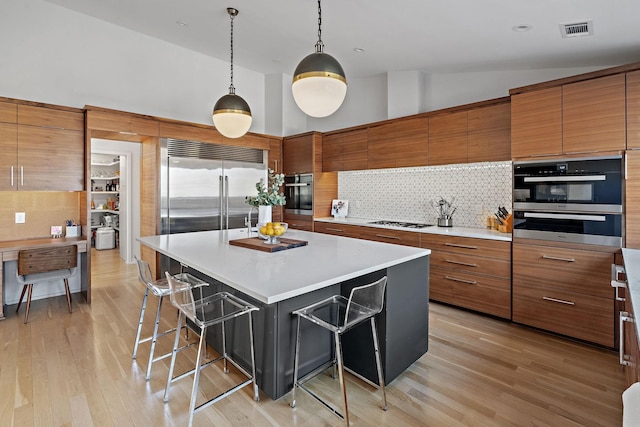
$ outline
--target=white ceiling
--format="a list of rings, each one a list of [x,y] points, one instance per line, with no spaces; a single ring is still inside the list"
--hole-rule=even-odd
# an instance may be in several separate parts
[[[340,61],[348,77],[369,77],[392,71],[418,70],[429,73],[445,73],[583,67],[605,67],[640,61],[640,0],[323,0],[322,5],[322,36],[326,51]],[[225,7],[236,7],[240,12],[234,23],[234,64],[265,74],[292,74],[299,61],[313,51],[317,36],[317,0],[46,0],[52,3],[227,61],[230,54],[230,21]],[[593,20],[593,36],[562,38],[558,25]],[[529,32],[514,32],[512,27],[525,24],[533,26]],[[365,49],[363,53],[354,52],[354,48]]]

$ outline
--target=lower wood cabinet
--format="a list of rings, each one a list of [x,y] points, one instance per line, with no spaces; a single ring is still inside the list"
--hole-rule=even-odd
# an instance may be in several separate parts
[[[288,223],[288,228],[306,231],[313,231],[313,225],[314,225],[312,217],[308,215],[296,215],[288,214],[285,212],[283,216],[284,222]]]
[[[540,244],[513,243],[513,321],[546,330],[613,348],[615,344],[614,331],[615,308],[614,303],[614,291],[610,285],[611,264],[615,261],[613,252],[569,248],[554,246],[547,246]]]
[[[372,227],[361,227],[360,236],[361,239],[369,240],[402,245],[418,247],[420,246],[420,233],[413,232]]]
[[[506,241],[428,234],[422,234],[421,247],[431,249],[430,292],[430,299],[509,319],[511,315],[511,243]]]
[[[338,224],[316,221],[314,224],[314,231],[317,232],[326,234],[337,235],[346,237],[359,238],[361,226]]]

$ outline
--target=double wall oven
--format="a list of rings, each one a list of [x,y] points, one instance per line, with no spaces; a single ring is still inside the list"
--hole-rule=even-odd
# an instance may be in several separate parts
[[[289,214],[306,215],[313,215],[313,174],[297,174],[295,175],[288,175],[284,177],[285,199],[286,197],[285,208],[285,212]]]
[[[560,160],[530,161],[514,162],[514,225],[513,234],[514,238],[527,238],[621,247],[623,232],[623,157],[618,155],[603,157],[575,158]]]

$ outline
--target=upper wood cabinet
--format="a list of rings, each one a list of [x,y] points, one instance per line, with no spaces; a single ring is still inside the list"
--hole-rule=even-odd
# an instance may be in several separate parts
[[[462,111],[434,116],[429,118],[429,165],[437,165],[459,163],[466,163],[468,158],[467,143],[467,131],[468,121],[467,111]]]
[[[626,170],[625,195],[625,247],[640,249],[640,151],[630,150],[626,152]]]
[[[368,169],[401,167],[424,166],[428,165],[428,118],[414,118],[402,119],[368,128]]]
[[[368,134],[367,129],[358,129],[324,135],[323,134],[322,153],[323,164],[322,171],[336,171],[359,170],[368,169]]]
[[[18,124],[0,123],[0,148],[3,154],[0,164],[0,190],[59,191],[80,191],[84,189],[84,113],[77,111],[60,110],[19,104],[16,111]],[[11,108],[2,108],[6,111]]]
[[[268,167],[276,173],[283,173],[282,148],[283,143],[280,139],[272,138],[270,140],[270,146],[268,154]]]
[[[283,139],[283,173],[288,175],[314,172],[313,151],[313,134],[307,134]]]
[[[0,102],[0,122],[7,123],[17,123],[17,105],[12,103]]]
[[[468,111],[468,133],[467,137],[468,151],[468,162],[505,161],[511,159],[511,111],[509,103],[495,105],[473,109]]]
[[[516,158],[534,156],[544,154],[562,154],[562,87],[554,87],[546,89],[512,95],[511,100],[511,157]]]
[[[610,76],[563,85],[563,153],[576,153],[615,150],[624,150],[626,146],[625,112],[625,74],[619,74]]]
[[[626,119],[627,131],[627,149],[640,149],[640,71],[635,71],[626,74],[626,101],[627,115]]]
[[[0,123],[0,150],[2,154],[0,157],[0,191],[15,190],[17,187],[17,177],[16,172],[18,167],[17,160],[17,125],[8,123]]]

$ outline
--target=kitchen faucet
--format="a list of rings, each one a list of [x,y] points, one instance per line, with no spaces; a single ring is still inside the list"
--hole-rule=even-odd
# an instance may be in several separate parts
[[[249,237],[251,234],[251,230],[252,226],[251,219],[251,214],[254,209],[258,212],[258,208],[254,206],[250,206],[248,214],[248,217],[245,218],[245,225],[247,226],[247,230]]]

